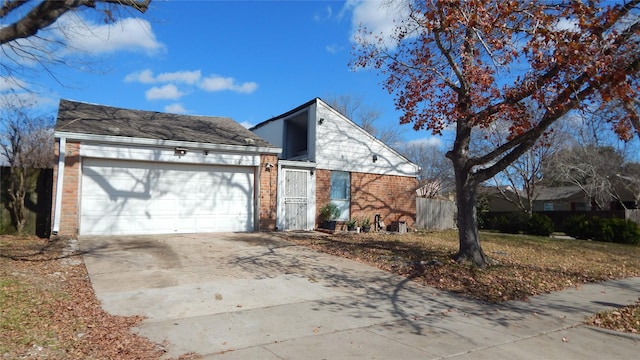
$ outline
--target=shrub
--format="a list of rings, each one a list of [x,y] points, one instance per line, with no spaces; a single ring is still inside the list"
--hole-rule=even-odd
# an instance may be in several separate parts
[[[528,220],[526,224],[526,228],[524,232],[527,234],[539,236],[549,236],[553,233],[554,229],[554,224],[552,220],[547,216],[542,214],[534,213]]]
[[[323,206],[320,210],[320,216],[323,221],[332,221],[336,219],[340,216],[340,211],[337,205],[336,205],[332,203],[327,203],[327,204]]]
[[[611,220],[598,217],[594,217],[589,220],[590,222],[590,228],[591,232],[590,237],[593,240],[604,242],[614,242],[615,236],[611,224]]]
[[[565,233],[578,239],[591,239],[596,241],[611,242],[629,244],[640,245],[640,227],[635,223],[629,220],[619,219],[608,219],[597,217],[589,218],[583,215],[579,215],[570,218],[565,221]]]
[[[611,227],[614,234],[614,242],[619,243],[627,244],[640,245],[640,226],[634,222],[629,220],[619,219],[610,219]]]
[[[527,222],[528,222],[529,218],[527,214],[520,212],[514,212],[504,215],[500,216],[497,220],[497,229],[502,233],[518,234],[525,231]]]
[[[590,222],[585,215],[576,215],[569,218],[565,220],[564,225],[564,232],[568,235],[577,239],[589,239],[591,231],[590,228]]]
[[[489,214],[489,200],[487,195],[482,194],[478,196],[476,206],[476,216],[479,229],[491,229],[490,219]]]

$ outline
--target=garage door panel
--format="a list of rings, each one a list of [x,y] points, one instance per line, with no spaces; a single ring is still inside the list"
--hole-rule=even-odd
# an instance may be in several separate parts
[[[253,231],[253,168],[186,164],[142,162],[98,159],[84,159],[83,166],[80,234],[137,234],[233,231]]]

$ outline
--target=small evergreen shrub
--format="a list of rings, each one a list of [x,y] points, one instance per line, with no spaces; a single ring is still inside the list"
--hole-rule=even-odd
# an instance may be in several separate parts
[[[640,227],[635,223],[629,220],[619,219],[608,219],[597,217],[589,218],[583,215],[579,215],[570,218],[566,220],[564,225],[566,234],[578,239],[590,239],[595,241],[610,242],[629,244],[640,245]]]
[[[500,216],[497,220],[497,230],[501,232],[501,233],[518,234],[525,231],[529,218],[527,214],[520,212],[513,212],[505,215]]]
[[[614,234],[614,242],[619,243],[636,245],[640,245],[640,226],[636,223],[632,221],[623,219],[610,219],[610,225],[612,230]]]
[[[590,223],[586,216],[582,215],[576,215],[569,218],[565,220],[564,225],[564,232],[568,235],[577,239],[581,239],[585,240],[590,238],[590,234],[591,232],[590,227]]]
[[[547,216],[543,214],[533,213],[526,223],[526,228],[524,232],[527,234],[539,236],[549,236],[553,233],[554,229],[554,224],[552,220]]]
[[[490,219],[489,214],[489,201],[487,195],[479,195],[477,199],[476,208],[476,216],[479,229],[491,229]]]

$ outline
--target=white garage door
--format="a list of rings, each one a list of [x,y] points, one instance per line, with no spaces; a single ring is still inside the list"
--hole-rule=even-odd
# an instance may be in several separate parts
[[[253,167],[243,167],[128,161],[84,158],[82,169],[82,184],[80,226],[80,235],[150,234],[205,232],[250,231],[254,230],[254,182]]]

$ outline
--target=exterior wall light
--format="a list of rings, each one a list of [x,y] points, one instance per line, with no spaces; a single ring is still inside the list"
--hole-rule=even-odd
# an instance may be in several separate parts
[[[375,163],[378,159],[378,157],[375,153],[372,158],[372,161]]]
[[[178,147],[176,147],[174,151],[174,154],[178,156],[183,156],[187,154],[188,150],[189,149]]]
[[[320,118],[318,122],[319,125],[322,125],[324,123],[325,119],[324,118]]]

